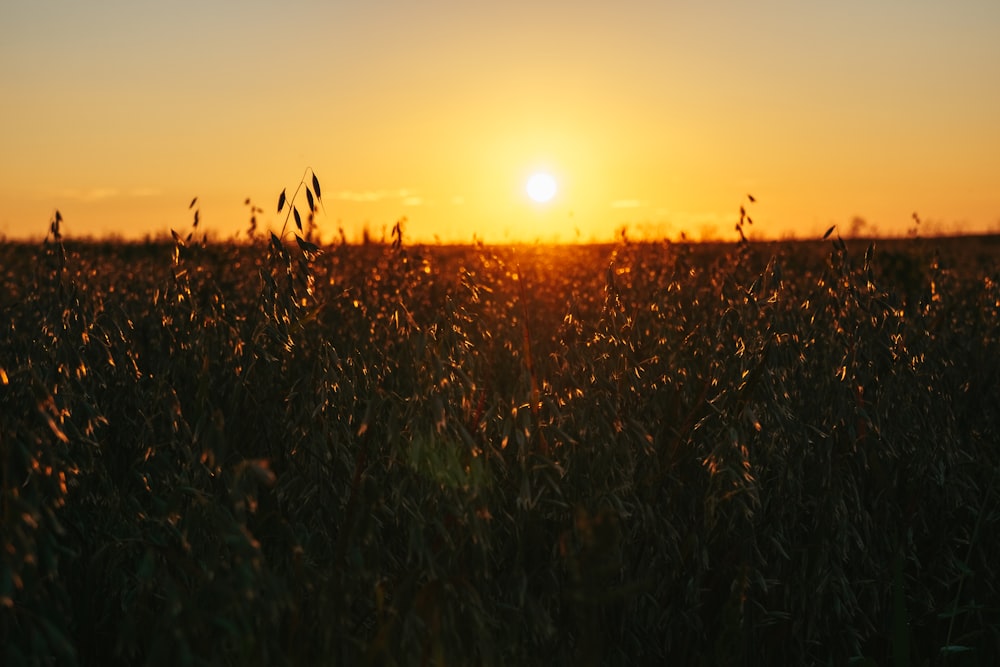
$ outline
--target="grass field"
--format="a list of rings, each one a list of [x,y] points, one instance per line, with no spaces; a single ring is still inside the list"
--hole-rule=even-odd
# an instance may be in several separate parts
[[[935,664],[990,665],[1000,660],[1000,264],[1000,243],[996,238],[845,243],[834,236],[816,243],[691,245],[659,243],[553,247],[411,247],[402,243],[316,247],[259,240],[252,244],[72,244],[61,240],[0,246],[0,445],[3,465],[0,633],[4,664],[168,665],[547,664]]]

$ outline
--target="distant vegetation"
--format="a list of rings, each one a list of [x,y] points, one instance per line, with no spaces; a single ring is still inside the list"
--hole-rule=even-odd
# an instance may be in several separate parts
[[[1000,278],[995,241],[851,246],[836,238],[811,244],[635,244],[569,247],[407,247],[397,227],[392,245],[316,247],[304,237],[285,245],[276,235],[251,245],[203,244],[185,234],[168,244],[73,245],[55,227],[44,245],[0,244],[0,445],[3,465],[0,570],[0,659],[5,665],[712,664],[996,664],[1000,659],[1000,409]]]

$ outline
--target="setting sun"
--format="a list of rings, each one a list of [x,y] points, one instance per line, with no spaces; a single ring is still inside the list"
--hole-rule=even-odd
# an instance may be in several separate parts
[[[534,201],[539,203],[543,203],[547,202],[553,198],[557,191],[557,184],[554,178],[548,173],[540,172],[532,175],[528,180],[526,184],[526,190],[530,198]]]

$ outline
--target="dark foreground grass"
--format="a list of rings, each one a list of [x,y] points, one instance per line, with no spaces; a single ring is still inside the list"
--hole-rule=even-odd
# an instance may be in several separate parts
[[[833,244],[698,246],[650,244],[561,248],[449,248],[357,247],[194,245],[179,238],[175,245],[0,246],[0,454],[3,466],[0,637],[3,664],[173,665],[458,664],[995,664],[1000,658],[1000,499],[995,491],[1000,467],[1000,280],[994,246],[913,242],[882,250]]]

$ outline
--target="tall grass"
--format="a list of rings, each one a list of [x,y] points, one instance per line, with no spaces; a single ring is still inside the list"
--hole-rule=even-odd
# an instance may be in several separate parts
[[[247,246],[192,242],[99,248],[72,244],[56,232],[42,246],[5,245],[0,340],[0,428],[3,466],[0,630],[5,664],[630,664],[991,663],[1000,658],[997,508],[1000,280],[995,259],[973,264],[911,247],[856,252],[839,239],[820,246],[622,244],[575,248],[406,247],[400,226],[393,245],[318,247],[301,235],[289,246],[279,234]],[[304,177],[309,210],[314,212],[321,188]]]

